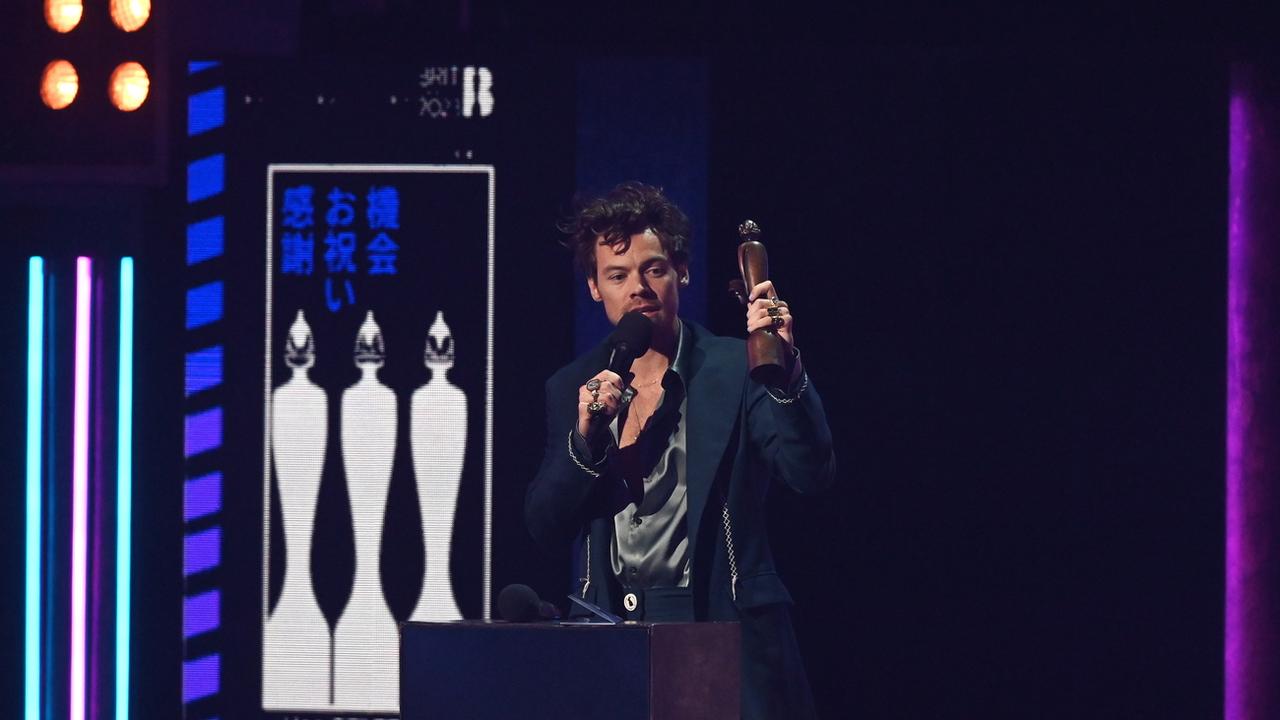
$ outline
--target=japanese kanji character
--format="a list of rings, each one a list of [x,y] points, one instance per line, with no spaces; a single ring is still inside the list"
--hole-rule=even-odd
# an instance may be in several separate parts
[[[314,263],[314,234],[295,231],[284,231],[281,236],[282,252],[280,270],[281,274],[302,275],[312,275]]]
[[[355,273],[357,269],[354,263],[353,257],[356,247],[356,236],[354,232],[341,232],[335,233],[330,230],[325,239],[326,249],[324,257],[328,271],[332,273],[343,272]]]
[[[368,275],[395,275],[397,271],[395,265],[397,255],[398,245],[384,232],[379,232],[367,246],[370,265],[368,271]]]
[[[281,224],[285,227],[296,229],[301,229],[313,226],[314,222],[313,190],[312,186],[303,185],[285,189],[283,204],[284,217]]]
[[[366,212],[369,229],[385,228],[390,229],[399,229],[398,219],[399,211],[399,198],[398,189],[393,186],[371,186],[366,197],[367,205]]]

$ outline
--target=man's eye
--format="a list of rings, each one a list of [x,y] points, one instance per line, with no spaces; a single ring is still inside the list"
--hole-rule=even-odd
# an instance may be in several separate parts
[[[662,276],[666,274],[666,268],[659,266],[650,269],[650,273],[655,277]]]
[[[608,279],[615,282],[620,281],[624,278],[624,275],[615,273],[609,276]]]

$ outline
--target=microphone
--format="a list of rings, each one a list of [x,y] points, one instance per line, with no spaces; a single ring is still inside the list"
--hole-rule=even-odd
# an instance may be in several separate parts
[[[554,604],[541,600],[535,591],[527,585],[521,584],[510,584],[503,588],[498,597],[498,606],[499,614],[503,620],[510,622],[530,622],[534,621],[558,619],[560,615],[558,610]]]
[[[633,310],[623,315],[614,331],[609,337],[608,342],[611,348],[611,353],[607,369],[619,375],[628,384],[627,378],[634,360],[643,355],[649,350],[652,338],[653,324],[641,311]]]
[[[607,369],[619,375],[625,387],[630,381],[630,369],[635,359],[645,354],[651,345],[653,324],[641,311],[633,310],[623,315],[615,329],[608,338],[608,344],[611,348]],[[590,418],[590,430],[587,437],[597,436],[598,431],[609,422],[601,415],[595,415]]]

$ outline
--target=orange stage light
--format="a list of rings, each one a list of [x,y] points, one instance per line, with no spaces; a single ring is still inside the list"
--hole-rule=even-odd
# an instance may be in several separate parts
[[[151,0],[110,0],[110,14],[114,23],[125,32],[132,32],[142,27],[148,21],[151,10]]]
[[[147,73],[141,64],[134,62],[126,62],[121,64],[112,72],[109,83],[109,92],[112,103],[119,109],[127,112],[135,110],[143,104],[148,96],[150,81]]]
[[[79,24],[83,14],[83,6],[81,0],[45,0],[44,11],[46,21],[50,28],[60,33],[68,33]]]
[[[69,61],[58,59],[47,64],[43,72],[40,91],[42,100],[46,106],[57,111],[70,105],[74,101],[78,91],[79,82],[77,72],[73,65]]]

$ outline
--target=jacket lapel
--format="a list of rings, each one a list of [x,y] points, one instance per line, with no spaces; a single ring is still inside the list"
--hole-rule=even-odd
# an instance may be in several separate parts
[[[704,329],[690,322],[692,344],[687,387],[687,449],[686,472],[688,507],[687,525],[691,558],[696,556],[696,545],[701,521],[712,490],[718,467],[738,419],[745,373],[745,358],[738,344],[719,342]]]

